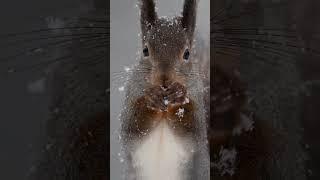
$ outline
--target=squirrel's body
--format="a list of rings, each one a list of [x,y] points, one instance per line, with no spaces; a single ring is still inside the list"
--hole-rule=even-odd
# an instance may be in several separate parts
[[[206,141],[206,115],[203,101],[204,87],[202,79],[200,66],[196,61],[193,45],[193,36],[195,24],[196,1],[190,0],[185,1],[182,17],[166,18],[158,18],[155,12],[154,2],[151,0],[143,0],[141,3],[141,20],[143,51],[142,57],[138,64],[132,71],[126,87],[127,91],[122,114],[122,137],[127,166],[126,173],[126,179],[149,180],[155,180],[162,179],[164,180],[205,179],[209,178],[209,160]]]
[[[192,140],[187,137],[180,137],[175,134],[175,130],[171,128],[168,124],[166,119],[157,119],[161,122],[153,129],[149,135],[145,137],[135,144],[136,148],[132,153],[132,157],[133,163],[140,163],[139,167],[140,168],[138,175],[139,179],[144,180],[157,180],[170,179],[181,180],[188,179],[188,172],[184,172],[184,167],[189,162],[193,155],[194,143]]]

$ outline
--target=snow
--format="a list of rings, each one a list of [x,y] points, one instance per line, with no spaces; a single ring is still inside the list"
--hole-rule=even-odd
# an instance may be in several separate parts
[[[164,104],[167,105],[169,104],[169,100],[166,98],[164,98]]]
[[[117,89],[121,92],[125,91],[124,90],[124,86],[122,86]]]
[[[126,66],[124,66],[124,69],[127,73],[130,72],[131,68]]]
[[[179,108],[177,112],[175,113],[179,118],[183,118],[184,116],[184,108]]]
[[[188,104],[190,101],[188,97],[186,97],[183,103],[184,104]]]
[[[225,175],[228,174],[231,176],[234,174],[237,151],[233,147],[231,150],[225,149],[222,147],[220,150],[219,154],[219,158],[218,162],[216,162],[212,165],[215,167],[221,172],[221,175]]]

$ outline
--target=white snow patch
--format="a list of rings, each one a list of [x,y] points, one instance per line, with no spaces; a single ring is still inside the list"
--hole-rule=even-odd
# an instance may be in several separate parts
[[[186,97],[183,103],[184,104],[188,104],[190,101],[188,97]]]
[[[170,104],[169,103],[168,99],[164,99],[164,104],[166,105]]]
[[[184,110],[185,112],[184,108],[179,108],[177,112],[175,113],[179,118],[183,118],[184,116]]]
[[[124,69],[127,73],[130,72],[131,68],[126,66],[125,65]]]
[[[124,90],[124,86],[122,86],[117,89],[121,92],[125,91]]]

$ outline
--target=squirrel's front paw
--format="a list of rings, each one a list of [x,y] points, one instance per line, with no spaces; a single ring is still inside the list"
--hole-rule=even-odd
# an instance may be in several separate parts
[[[175,82],[176,83],[172,83],[168,88],[166,92],[166,96],[168,100],[171,104],[184,104],[184,101],[185,103],[187,97],[186,96],[187,92],[185,88],[182,84]]]

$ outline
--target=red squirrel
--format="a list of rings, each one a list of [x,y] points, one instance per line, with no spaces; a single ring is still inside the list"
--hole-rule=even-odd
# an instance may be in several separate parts
[[[125,157],[125,162],[127,166],[126,173],[126,179],[148,180],[191,179],[209,179],[209,160],[206,136],[206,114],[203,99],[205,92],[203,80],[203,73],[197,60],[197,56],[194,45],[194,34],[196,23],[197,0],[185,0],[181,16],[171,17],[173,18],[158,17],[155,8],[155,4],[153,0],[140,0],[140,6],[141,12],[140,20],[142,35],[141,34],[142,50],[141,58],[137,66],[133,69],[127,86],[126,98],[124,104],[124,109],[121,116],[122,124],[122,142],[124,149]]]

